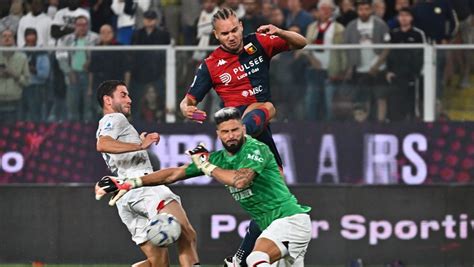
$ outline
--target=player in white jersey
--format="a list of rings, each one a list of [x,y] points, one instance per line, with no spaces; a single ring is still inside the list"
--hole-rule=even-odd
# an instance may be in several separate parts
[[[126,117],[130,114],[131,102],[126,85],[120,81],[110,80],[102,82],[97,91],[97,99],[103,110],[104,116],[99,122],[97,133],[97,150],[102,153],[103,157],[111,172],[120,177],[137,177],[153,172],[151,164],[146,149],[154,143],[158,143],[159,139],[158,133],[143,133],[139,135],[135,128],[131,125]],[[141,249],[148,259],[132,265],[139,267],[152,266],[169,266],[168,249],[154,246],[146,239],[146,227],[150,218],[160,212],[164,212],[172,214],[177,218],[181,225],[182,233],[178,241],[179,261],[181,266],[188,266],[199,265],[199,261],[196,246],[196,234],[188,219],[184,210],[181,205],[179,196],[175,195],[167,186],[157,186],[153,187],[145,187],[130,192],[117,201],[116,205],[121,219],[132,235],[132,239]],[[110,192],[116,185],[109,179],[102,179],[96,186],[96,192],[103,190]],[[95,196],[100,198],[101,194]]]

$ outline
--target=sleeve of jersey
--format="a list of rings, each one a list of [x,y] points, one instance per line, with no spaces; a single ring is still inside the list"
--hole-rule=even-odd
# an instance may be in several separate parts
[[[245,157],[247,158],[239,163],[241,164],[238,165],[238,169],[242,169],[249,168],[256,172],[256,173],[261,174],[273,156],[269,150],[270,149],[264,149],[264,147],[252,147],[251,149],[247,149]]]
[[[115,114],[115,115],[108,117],[108,119],[104,121],[104,122],[101,127],[100,131],[99,136],[109,136],[115,139],[117,139],[127,125],[128,122],[124,115]]]
[[[270,57],[272,57],[282,52],[291,50],[290,49],[288,43],[283,39],[279,37],[274,35],[258,34],[256,35],[257,39],[265,51],[266,54]]]
[[[194,163],[192,163],[188,165],[185,170],[186,177],[190,178],[193,177],[204,175],[205,174],[201,172]]]
[[[212,81],[209,70],[208,71],[207,65],[204,61],[199,67],[192,83],[188,91],[187,96],[188,96],[194,99],[198,102],[201,102],[202,100],[212,87]]]

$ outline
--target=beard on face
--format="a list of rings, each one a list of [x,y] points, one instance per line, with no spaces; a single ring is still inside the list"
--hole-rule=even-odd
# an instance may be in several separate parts
[[[223,146],[226,150],[227,151],[232,154],[236,154],[241,148],[244,142],[244,135],[242,135],[242,137],[235,143],[228,145],[223,141],[221,139]]]
[[[123,115],[127,116],[131,115],[131,109],[130,107],[128,112],[125,112],[122,105],[117,103],[118,104],[113,105],[113,109],[115,112],[125,114]]]

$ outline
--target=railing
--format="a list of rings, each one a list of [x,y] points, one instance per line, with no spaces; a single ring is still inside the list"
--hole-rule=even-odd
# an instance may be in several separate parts
[[[187,88],[178,88],[178,80],[184,84],[184,79],[177,73],[182,71],[178,69],[178,53],[187,53],[197,51],[212,51],[215,47],[175,46],[95,46],[93,47],[45,47],[40,49],[43,51],[55,52],[60,51],[118,51],[123,52],[125,57],[127,52],[136,51],[162,51],[166,53],[165,72],[165,101],[166,111],[165,121],[171,123],[177,121],[177,114],[179,114],[177,104],[182,96],[182,92]],[[422,117],[423,121],[428,122],[435,121],[437,114],[436,108],[437,104],[437,94],[435,89],[437,86],[436,71],[437,51],[456,50],[472,50],[474,54],[474,45],[444,45],[436,46],[425,44],[409,45],[403,44],[397,45],[380,44],[376,45],[366,45],[362,46],[356,45],[309,45],[304,49],[309,50],[319,49],[338,50],[365,49],[371,48],[376,49],[418,49],[423,50],[423,76],[423,90]],[[35,48],[18,48],[0,47],[0,52],[5,51],[22,51],[26,52],[35,51],[39,51]],[[179,90],[181,94],[176,93]],[[278,103],[276,103],[277,108],[278,110]]]

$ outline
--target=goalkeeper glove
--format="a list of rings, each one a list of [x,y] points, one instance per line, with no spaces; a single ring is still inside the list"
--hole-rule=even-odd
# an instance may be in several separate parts
[[[142,186],[142,182],[141,178],[129,178],[121,180],[116,177],[110,176],[104,176],[95,186],[95,196],[98,201],[105,195],[110,193],[113,194],[109,202],[109,206],[114,206],[117,201],[126,193],[130,190],[134,188],[140,187]]]
[[[190,155],[193,162],[197,167],[201,171],[208,176],[211,176],[212,172],[217,166],[214,165],[209,162],[209,151],[208,151],[203,143],[200,143],[198,146],[193,149],[186,152],[186,154]]]

